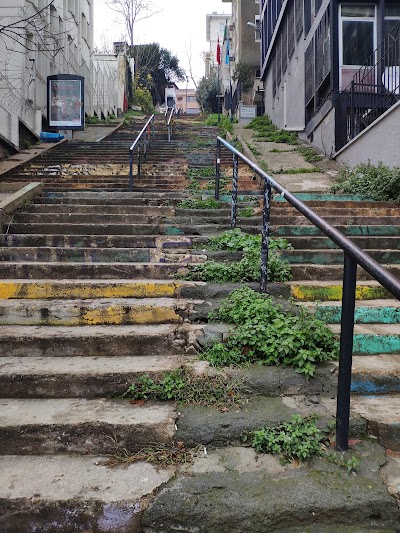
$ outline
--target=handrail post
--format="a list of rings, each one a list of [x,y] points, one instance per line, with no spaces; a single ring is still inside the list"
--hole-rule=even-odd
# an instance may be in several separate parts
[[[233,167],[232,188],[232,192],[231,215],[231,227],[232,229],[236,228],[237,216],[237,208],[238,186],[238,178],[239,158],[235,153],[233,156]]]
[[[340,346],[337,404],[336,429],[336,449],[340,451],[346,451],[348,448],[349,432],[350,407],[351,381],[354,323],[355,298],[356,286],[357,262],[345,253],[344,258],[343,285],[341,325]]]
[[[269,245],[270,216],[270,212],[272,192],[271,186],[267,180],[265,180],[264,191],[263,210],[262,229],[261,252],[261,264],[260,287],[260,293],[266,293],[267,289],[268,277],[268,267]]]
[[[155,135],[155,131],[154,116],[151,123],[151,127],[152,139],[154,142]]]
[[[137,157],[137,164],[138,168],[137,172],[137,176],[140,177],[141,167],[141,162],[140,147],[140,143],[138,144]]]
[[[216,157],[216,172],[215,189],[215,193],[214,197],[216,201],[219,201],[220,197],[220,171],[221,161],[220,157],[221,149],[221,144],[219,140],[217,138]]]
[[[131,148],[130,153],[130,165],[129,184],[129,191],[132,192],[133,188],[133,151]]]
[[[354,120],[355,122],[354,102],[354,80],[351,81],[350,103],[350,110],[351,108],[350,115],[350,135],[351,139],[353,139],[355,135],[355,127]]]
[[[144,146],[144,162],[147,162],[147,144],[145,141]]]

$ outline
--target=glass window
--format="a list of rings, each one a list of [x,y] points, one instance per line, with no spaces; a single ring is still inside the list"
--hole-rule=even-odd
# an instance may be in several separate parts
[[[375,7],[372,5],[362,6],[364,5],[358,5],[352,4],[354,5],[342,5],[341,10],[342,17],[372,18],[375,16]]]
[[[395,17],[400,18],[400,5],[394,5],[392,6],[386,6],[385,9],[385,17]]]
[[[362,66],[372,54],[374,50],[374,23],[366,21],[343,21],[343,58],[342,65],[353,65]]]

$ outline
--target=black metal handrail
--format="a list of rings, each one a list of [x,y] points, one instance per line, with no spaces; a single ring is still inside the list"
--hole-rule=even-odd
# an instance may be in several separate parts
[[[154,140],[155,131],[154,126],[154,119],[155,115],[153,114],[148,120],[129,149],[130,155],[130,170],[129,189],[131,193],[133,189],[133,151],[137,146],[137,176],[140,177],[141,167],[141,143],[143,136],[145,136],[143,144],[144,163],[147,159],[147,146],[150,146],[152,140]]]
[[[267,289],[271,199],[272,195],[272,189],[276,190],[283,198],[335,243],[344,253],[344,260],[341,327],[336,422],[336,449],[344,451],[348,450],[350,406],[351,376],[353,344],[355,299],[357,264],[363,268],[395,297],[400,300],[400,281],[338,230],[321,217],[225,140],[217,137],[215,199],[219,200],[220,195],[219,188],[220,181],[221,145],[230,151],[233,155],[232,198],[231,209],[231,227],[236,228],[239,159],[242,161],[264,180],[264,197],[262,223],[260,290],[264,294]]]

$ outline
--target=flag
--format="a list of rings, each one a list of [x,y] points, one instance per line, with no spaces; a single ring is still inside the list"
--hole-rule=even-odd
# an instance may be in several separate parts
[[[216,53],[216,59],[219,66],[221,63],[221,49],[220,45],[219,38],[218,36],[217,50]]]
[[[229,37],[227,40],[226,52],[226,56],[225,61],[226,65],[229,65],[230,57],[230,50]]]
[[[225,44],[225,42],[228,38],[228,22],[226,19],[226,22],[224,30],[224,37],[223,41]]]

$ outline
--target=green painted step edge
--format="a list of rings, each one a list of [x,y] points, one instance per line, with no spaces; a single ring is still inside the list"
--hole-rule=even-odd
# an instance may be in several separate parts
[[[354,225],[344,226],[340,225],[337,229],[347,236],[400,236],[400,227],[392,225]],[[303,226],[283,226],[271,227],[271,232],[272,236],[319,236],[324,234],[315,226],[307,225]]]

